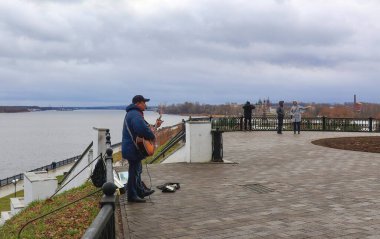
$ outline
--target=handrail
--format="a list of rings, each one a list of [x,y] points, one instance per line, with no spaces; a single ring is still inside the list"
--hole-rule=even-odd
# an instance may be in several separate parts
[[[66,180],[72,172],[72,171],[75,167],[76,165],[80,163],[80,162],[83,158],[89,151],[91,149],[93,145],[93,140],[84,151],[79,157],[78,160],[76,160],[74,164],[70,169],[64,176],[61,180],[60,183],[60,184]]]
[[[184,128],[180,131],[169,140],[164,147],[163,150],[167,147],[169,147],[167,146],[173,142],[171,141],[176,141],[177,138],[183,136],[181,135],[185,133],[185,128]]]
[[[162,156],[175,145],[182,140],[184,140],[186,135],[186,134],[185,130],[181,130],[183,131],[178,132],[164,147],[149,163],[150,164],[154,163],[156,161]]]
[[[107,231],[111,231],[109,232],[115,231],[111,228],[115,226],[114,223],[115,223],[114,218],[114,210],[112,206],[113,205],[104,205],[90,226],[86,231],[84,236],[81,239],[86,238],[90,239],[95,238],[115,238],[115,232],[109,236],[107,237],[105,233],[103,232]],[[106,222],[108,223],[103,223]]]
[[[113,151],[111,146],[110,135],[108,128],[106,131],[106,145],[107,145],[105,161],[106,167],[106,182],[103,184],[102,189],[104,194],[100,202],[101,209],[97,216],[92,223],[85,233],[82,237],[82,239],[90,239],[111,238],[115,238],[115,217],[114,213],[116,198],[115,193],[117,188],[114,183],[113,166]]]

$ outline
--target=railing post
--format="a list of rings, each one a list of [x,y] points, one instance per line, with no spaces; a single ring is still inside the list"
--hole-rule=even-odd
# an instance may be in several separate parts
[[[323,116],[322,119],[322,130],[325,131],[326,131],[326,116]]]
[[[373,118],[371,117],[369,117],[368,121],[369,119],[369,132],[372,132],[373,130]]]
[[[243,131],[243,122],[244,124],[243,120],[243,116],[241,116],[240,119],[240,131]]]
[[[98,215],[90,226],[86,231],[82,238],[83,239],[95,239],[106,238],[115,239],[115,225],[114,214],[116,198],[115,194],[117,186],[114,184],[113,167],[113,151],[111,147],[110,134],[108,128],[106,131],[106,155],[105,159],[106,167],[106,183],[103,184],[102,190],[104,194],[100,202],[101,210]]]

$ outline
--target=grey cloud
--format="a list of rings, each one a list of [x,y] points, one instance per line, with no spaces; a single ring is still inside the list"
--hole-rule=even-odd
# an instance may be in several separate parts
[[[368,84],[373,84],[376,76],[380,73],[377,65],[380,55],[377,45],[380,36],[377,28],[379,3],[375,1],[310,1],[296,0],[280,1],[166,1],[158,3],[154,1],[32,1],[16,0],[0,4],[0,80],[2,84],[0,100],[9,99],[11,93],[16,96],[20,85],[24,88],[23,102],[28,99],[91,103],[105,101],[116,103],[123,102],[136,92],[143,92],[154,97],[159,102],[178,102],[186,100],[196,100],[202,102],[223,102],[245,100],[246,96],[264,97],[281,95],[286,96],[297,94],[294,85],[301,89],[302,97],[309,98],[315,97],[314,102],[329,97],[335,101],[335,95],[325,96],[314,91],[330,92],[329,87],[343,86],[342,95],[358,89],[353,82],[359,79]],[[377,95],[370,98],[376,100]]]

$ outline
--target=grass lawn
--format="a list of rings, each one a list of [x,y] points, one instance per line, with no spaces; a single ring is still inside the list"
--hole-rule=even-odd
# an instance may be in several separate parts
[[[100,210],[99,203],[103,193],[100,191],[91,196],[40,219],[30,224],[22,231],[21,238],[42,238],[68,238],[81,238],[86,229],[88,228]],[[90,194],[98,190],[89,181],[81,186],[65,192],[56,196],[51,200],[36,201],[31,204],[9,220],[0,228],[0,239],[13,239],[17,238],[18,232],[26,222],[39,216],[43,215],[71,202]],[[0,211],[10,211],[10,198],[14,197],[13,193],[0,199]],[[115,161],[121,160],[121,153],[113,155]],[[24,197],[24,191],[17,191],[17,197]],[[64,176],[57,176],[58,182],[62,180]]]
[[[0,198],[0,212],[3,211],[10,211],[10,198],[11,198],[15,197],[14,193],[11,194],[2,198]],[[24,196],[24,192],[22,189],[21,191],[17,191],[16,193],[16,197],[22,197]]]

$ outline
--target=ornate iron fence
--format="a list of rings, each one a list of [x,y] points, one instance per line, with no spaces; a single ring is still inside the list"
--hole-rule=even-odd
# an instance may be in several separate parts
[[[366,119],[360,118],[334,118],[320,117],[318,118],[303,118],[301,124],[301,130],[308,131],[330,131],[353,132],[380,132],[380,120],[371,118]],[[218,118],[211,118],[212,125],[212,129],[218,129],[222,131],[243,131],[244,117],[220,117]],[[277,125],[278,121],[276,117],[253,117],[251,121],[252,130],[259,131],[273,131],[277,130]],[[293,124],[290,118],[284,118],[283,130],[291,131],[293,128]]]

